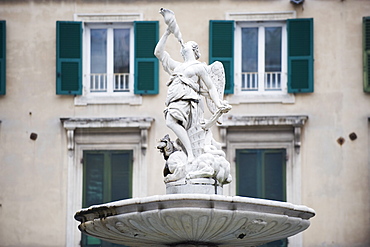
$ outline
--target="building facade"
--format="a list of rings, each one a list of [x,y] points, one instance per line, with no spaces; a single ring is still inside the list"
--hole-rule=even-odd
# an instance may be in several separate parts
[[[317,211],[308,230],[288,240],[288,247],[315,247],[319,246],[362,247],[370,245],[370,111],[367,106],[370,102],[370,59],[370,0],[307,0],[302,3],[287,0],[247,1],[221,0],[185,1],[112,0],[100,1],[69,0],[61,1],[0,1],[0,246],[88,246],[96,241],[82,236],[73,217],[76,211],[93,204],[120,199],[165,194],[163,179],[164,159],[155,146],[165,134],[175,135],[166,127],[163,111],[169,77],[153,54],[156,43],[167,27],[158,11],[162,7],[173,10],[185,41],[194,40],[200,46],[201,62],[222,61],[226,77],[225,98],[234,107],[213,130],[214,136],[223,146],[232,169],[233,183],[224,187],[224,194],[259,197],[306,205]],[[166,49],[175,60],[182,61],[179,42],[171,35]]]

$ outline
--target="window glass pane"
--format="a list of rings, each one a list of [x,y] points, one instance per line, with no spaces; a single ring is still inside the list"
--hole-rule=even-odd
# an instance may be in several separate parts
[[[130,49],[129,50],[130,44],[130,30],[128,29],[114,29],[114,73],[129,73],[129,69],[130,55],[129,53]]]
[[[105,29],[92,29],[90,30],[91,34],[91,73],[106,73],[107,61],[107,30]]]
[[[242,28],[242,72],[257,72],[258,70],[258,28]]]
[[[268,72],[281,72],[281,57],[282,28],[280,27],[266,27],[265,30],[265,71]]]

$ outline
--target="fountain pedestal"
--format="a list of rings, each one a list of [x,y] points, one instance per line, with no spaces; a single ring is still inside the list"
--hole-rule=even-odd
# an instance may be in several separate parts
[[[212,194],[223,195],[223,188],[222,184],[219,184],[217,180],[210,178],[199,178],[195,179],[182,179],[178,181],[166,183],[166,194]]]

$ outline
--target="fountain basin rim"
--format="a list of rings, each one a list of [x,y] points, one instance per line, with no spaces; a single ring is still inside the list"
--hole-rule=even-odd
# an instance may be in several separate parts
[[[208,208],[228,210],[250,211],[284,215],[291,217],[295,217],[307,220],[316,215],[314,210],[308,207],[301,205],[297,205],[287,202],[283,202],[270,200],[236,196],[209,195],[203,194],[169,194],[167,195],[158,195],[140,198],[134,198],[107,203],[98,205],[94,205],[88,208],[82,209],[75,214],[75,219],[82,223],[96,219],[100,219],[115,215],[137,212],[142,212],[154,210],[161,210],[177,208]]]

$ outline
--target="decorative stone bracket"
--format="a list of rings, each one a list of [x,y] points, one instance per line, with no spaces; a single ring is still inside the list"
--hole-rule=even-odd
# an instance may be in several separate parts
[[[148,130],[155,118],[147,117],[118,117],[116,118],[62,118],[60,119],[63,124],[63,126],[67,131],[67,147],[69,151],[74,150],[75,146],[75,139],[74,141],[75,130],[78,128],[84,129],[91,128],[136,128],[140,130],[141,141],[141,145],[142,153],[145,155],[148,145],[147,141]]]
[[[294,137],[294,144],[295,150],[298,154],[300,152],[301,142],[301,129],[308,119],[308,116],[304,115],[296,116],[243,116],[226,115],[224,118],[223,124],[219,126],[220,128],[220,133],[222,141],[225,146],[227,135],[227,127],[237,127],[243,126],[247,127],[258,126],[289,126],[293,127],[294,133],[293,131]]]

